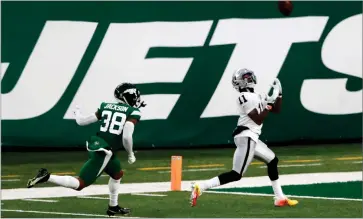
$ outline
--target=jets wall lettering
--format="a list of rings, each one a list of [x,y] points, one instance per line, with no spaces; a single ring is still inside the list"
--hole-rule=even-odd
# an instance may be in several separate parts
[[[84,144],[87,135],[95,126],[80,129],[74,124],[72,110],[78,103],[86,113],[92,112],[101,101],[113,101],[112,91],[121,80],[136,84],[142,93],[147,106],[141,109],[143,115],[135,139],[135,147],[161,147],[175,145],[214,145],[230,143],[236,117],[234,102],[237,95],[230,85],[231,72],[238,67],[243,66],[254,70],[259,80],[256,90],[267,92],[274,78],[278,77],[284,85],[284,109],[280,115],[271,117],[271,121],[279,121],[279,128],[273,127],[276,122],[266,122],[262,140],[283,141],[306,139],[317,140],[361,137],[362,89],[362,16],[359,2],[344,6],[342,2],[334,2],[335,7],[324,7],[325,2],[310,2],[314,16],[310,15],[309,7],[303,8],[291,17],[281,18],[278,13],[263,9],[259,14],[244,11],[243,6],[246,2],[208,6],[202,2],[164,3],[168,12],[153,11],[153,7],[145,7],[153,2],[114,2],[113,8],[130,11],[126,13],[98,13],[100,5],[90,2],[69,8],[66,2],[45,3],[31,2],[19,4],[15,2],[4,2],[2,28],[1,68],[2,118],[2,144],[6,146],[35,145],[75,146]],[[216,123],[231,129],[210,135]],[[186,12],[192,4],[197,10],[190,12],[187,18],[178,15]],[[17,133],[20,126],[24,136],[15,138],[13,133]],[[295,121],[288,120],[292,114],[297,114]],[[47,4],[47,12],[43,11],[41,4]],[[311,125],[317,120],[321,122],[319,126]],[[27,16],[33,10],[37,16]],[[26,4],[31,10],[21,8]],[[142,11],[134,13],[136,7]],[[49,19],[49,12],[54,18]],[[340,10],[339,16],[334,12]],[[75,136],[73,132],[82,133]]]

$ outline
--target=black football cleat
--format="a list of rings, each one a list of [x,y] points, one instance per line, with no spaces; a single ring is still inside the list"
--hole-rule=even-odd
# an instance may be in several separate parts
[[[48,169],[41,168],[38,173],[34,178],[28,180],[27,187],[28,188],[30,188],[37,184],[47,182],[50,176],[50,173],[46,170]]]
[[[124,208],[117,205],[118,206],[111,207],[110,205],[108,208],[107,213],[109,216],[120,215],[126,215],[130,213],[131,211],[132,210],[128,208]]]

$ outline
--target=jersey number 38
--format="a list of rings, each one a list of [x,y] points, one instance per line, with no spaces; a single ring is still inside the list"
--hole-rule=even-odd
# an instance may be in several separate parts
[[[107,132],[118,135],[121,134],[124,124],[126,120],[126,115],[123,113],[117,112],[113,112],[105,110],[105,111],[102,112],[103,124],[100,128],[100,131],[105,132]]]

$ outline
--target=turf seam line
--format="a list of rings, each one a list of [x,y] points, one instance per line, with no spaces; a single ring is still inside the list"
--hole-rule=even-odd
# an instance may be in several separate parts
[[[20,200],[27,201],[42,202],[54,203],[59,201],[58,200],[46,199],[42,199],[28,198],[24,198],[26,199],[22,199]]]
[[[2,182],[15,182],[20,181],[20,179],[1,179]]]
[[[310,164],[292,164],[282,165],[278,165],[279,169],[281,167],[298,167],[313,166],[320,166],[323,164],[319,163],[312,163]],[[267,168],[267,166],[261,166],[258,168]]]
[[[97,199],[108,200],[109,198],[104,197],[90,196],[77,196],[77,198],[88,199]]]
[[[160,197],[164,197],[168,195],[161,194],[157,194],[143,193],[131,193],[131,195],[143,196],[147,196]]]

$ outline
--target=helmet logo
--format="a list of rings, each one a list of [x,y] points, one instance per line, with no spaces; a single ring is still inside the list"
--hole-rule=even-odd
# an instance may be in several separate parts
[[[137,92],[136,88],[130,88],[132,89],[128,89],[123,92],[123,93],[136,94]]]

